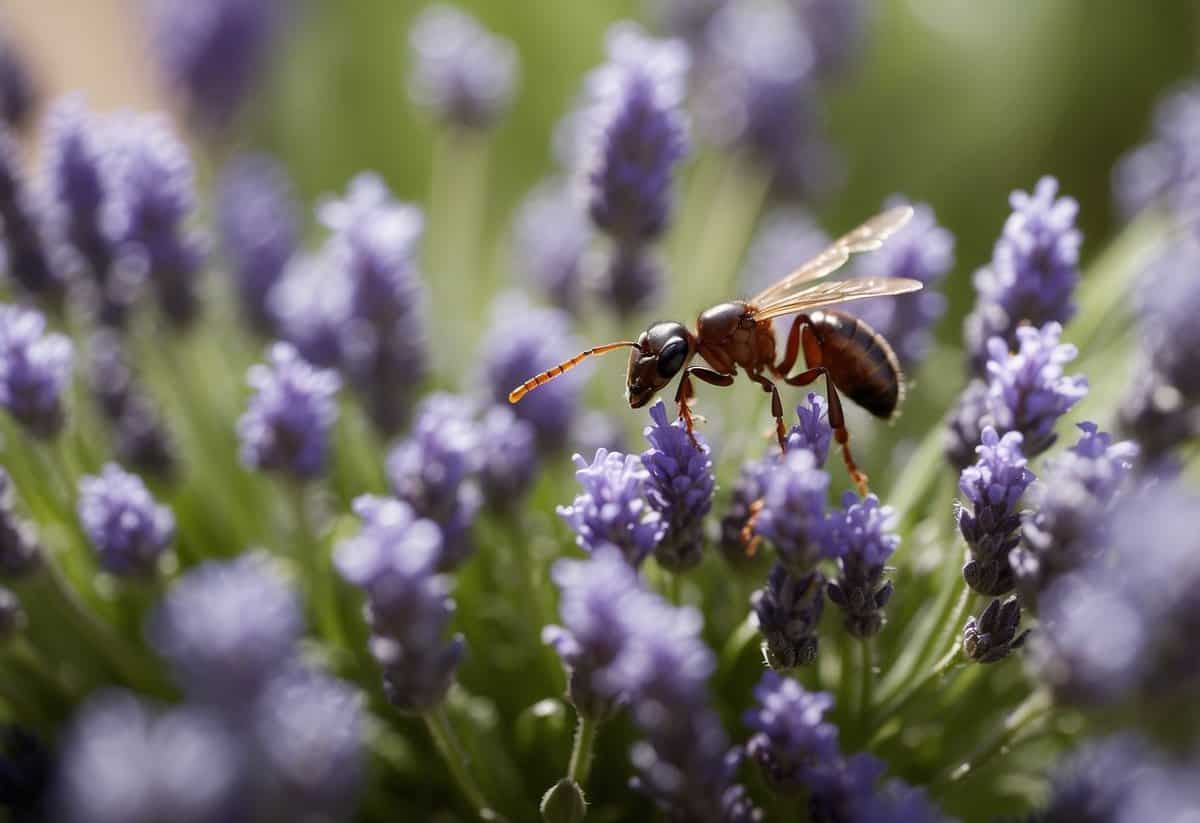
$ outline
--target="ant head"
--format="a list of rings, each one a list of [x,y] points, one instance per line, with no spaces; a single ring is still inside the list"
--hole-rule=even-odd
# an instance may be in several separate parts
[[[694,355],[695,345],[693,337],[683,325],[675,322],[657,322],[639,337],[636,348],[631,351],[627,375],[627,398],[631,408],[640,408],[646,405],[658,391],[666,386]]]

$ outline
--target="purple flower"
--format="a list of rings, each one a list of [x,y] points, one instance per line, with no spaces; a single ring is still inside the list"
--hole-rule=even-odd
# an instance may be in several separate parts
[[[699,40],[712,17],[728,0],[647,0],[646,4],[649,15],[655,24],[655,28],[680,38],[691,44]]]
[[[435,572],[443,554],[441,531],[433,521],[419,518],[407,503],[391,499],[363,496],[355,500],[354,509],[363,523],[359,535],[339,542],[334,551],[334,566],[346,581],[365,590],[367,598],[367,615],[371,630],[371,653],[384,669],[384,683],[390,701],[403,711],[422,712],[436,707],[444,698],[463,654],[463,640],[459,635],[446,640],[446,630],[454,609],[446,579]]]
[[[770,541],[778,551],[779,560],[793,577],[801,579],[811,572],[819,560],[827,556],[828,547],[825,542],[825,508],[830,476],[818,467],[816,459],[808,448],[789,452],[782,461],[765,479],[763,491],[763,505],[755,524],[755,532]]]
[[[1050,796],[1045,806],[1037,810],[1035,819],[1047,823],[1072,823],[1076,821],[1123,821],[1120,811],[1127,806],[1136,787],[1146,776],[1146,768],[1154,757],[1145,740],[1131,734],[1121,734],[1087,743],[1056,766],[1050,777]],[[1142,819],[1169,819],[1156,816]]]
[[[264,73],[271,48],[284,21],[287,4],[274,0],[151,0],[148,10],[148,22],[155,54],[167,79],[184,98],[193,117],[205,127],[219,129],[229,124]]]
[[[924,283],[926,288],[919,292],[890,298],[864,301],[855,312],[890,341],[904,366],[910,368],[922,361],[932,341],[931,328],[946,311],[946,297],[936,289],[954,265],[954,236],[946,229],[938,225],[932,209],[928,205],[917,203],[912,220],[868,263],[859,263],[858,270],[864,274],[910,278]],[[898,205],[903,199],[893,196],[885,205]]]
[[[814,52],[814,68],[818,76],[824,79],[830,79],[844,72],[855,60],[865,39],[868,19],[872,6],[863,0],[789,0],[799,11]]]
[[[22,517],[16,510],[16,494],[13,482],[7,471],[0,467],[0,577],[7,579],[19,578],[31,572],[40,566],[43,550],[32,522]]]
[[[997,337],[989,341],[987,370],[989,377],[987,408],[997,430],[1003,432],[1018,431],[1024,436],[1023,449],[1027,457],[1037,456],[1050,447],[1057,438],[1052,429],[1058,419],[1088,393],[1087,379],[1081,375],[1065,376],[1063,366],[1076,358],[1077,350],[1072,344],[1060,344],[1061,325],[1052,321],[1040,329],[1024,326],[1016,330],[1018,350],[1010,354],[1004,341]]]
[[[654,551],[656,560],[667,570],[681,572],[696,565],[702,559],[704,518],[710,510],[715,489],[715,482],[709,448],[700,435],[696,435],[701,447],[695,446],[681,423],[672,424],[668,420],[665,404],[660,400],[649,411],[653,424],[644,428],[644,435],[651,447],[640,456],[648,475],[645,485],[645,494],[650,507],[659,514],[666,528]]]
[[[1144,462],[1150,465],[1160,464],[1175,447],[1186,442],[1200,434],[1200,407],[1186,401],[1181,393],[1145,362],[1135,362],[1131,383],[1119,410],[1118,427],[1121,433],[1127,435],[1137,442]]]
[[[341,382],[335,372],[314,368],[301,358],[294,347],[286,343],[276,343],[268,351],[269,363],[253,365],[248,372],[247,381],[255,393],[237,424],[242,460],[246,465],[265,471],[276,471],[304,480],[320,475],[325,468],[331,429],[337,417],[336,395]]]
[[[987,424],[988,384],[980,379],[972,379],[954,404],[948,411],[944,419],[943,446],[944,455],[953,468],[960,471],[971,465],[975,458],[975,451],[981,441],[982,428]]]
[[[584,264],[592,233],[590,224],[563,181],[551,180],[539,185],[526,197],[517,213],[513,226],[516,268],[552,304],[573,313],[580,311],[585,289]]]
[[[1037,594],[1053,577],[1081,567],[1099,552],[1105,541],[1106,514],[1120,491],[1138,453],[1137,445],[1128,441],[1113,444],[1110,434],[1099,432],[1095,423],[1086,422],[1078,425],[1083,433],[1075,446],[1047,463],[1041,481],[1033,487],[1033,513],[1021,526],[1022,545],[1012,550],[1011,561],[1022,594],[1028,604],[1037,603]]]
[[[1117,204],[1128,217],[1159,200],[1163,198],[1178,215],[1188,215],[1194,210],[1200,182],[1200,156],[1197,152],[1197,141],[1200,137],[1200,89],[1195,84],[1179,88],[1164,98],[1155,108],[1151,140],[1123,156],[1113,171],[1113,188]]]
[[[752,505],[761,499],[763,482],[773,464],[771,457],[746,462],[742,466],[734,483],[727,507],[719,522],[719,547],[726,561],[735,568],[745,566],[750,563],[746,542],[743,538],[743,532],[753,513]]]
[[[511,512],[530,490],[537,477],[539,467],[534,430],[530,424],[518,418],[508,406],[490,406],[480,421],[480,445],[482,456],[479,472],[479,481],[485,502],[495,510]]]
[[[1074,315],[1073,292],[1079,277],[1078,266],[1082,236],[1074,226],[1079,204],[1071,197],[1057,198],[1058,182],[1054,177],[1042,177],[1031,194],[1017,190],[1009,197],[1013,210],[995,247],[991,264],[976,272],[974,282],[977,294],[976,307],[966,320],[964,332],[971,370],[981,376],[985,373],[987,360],[995,358],[990,339],[999,336],[1007,349],[1020,341],[1019,326],[1024,323],[1039,327],[1049,323],[1063,324]]]
[[[855,811],[853,819],[859,823],[946,823],[950,820],[929,799],[924,789],[910,786],[898,779],[892,779],[887,781],[873,794],[868,797]]]
[[[470,418],[466,399],[444,393],[437,393],[426,397],[419,406],[411,435],[392,449],[387,459],[387,472],[392,489],[397,498],[411,506],[418,516],[430,519],[440,527],[443,541],[442,552],[437,564],[439,571],[447,571],[461,564],[474,550],[469,533],[483,500],[477,477],[482,462],[481,428]]]
[[[500,295],[494,302],[488,331],[482,337],[488,342],[479,355],[481,380],[494,404],[505,405],[510,391],[530,377],[579,352],[584,347],[570,332],[570,316],[558,309],[533,307],[520,295],[509,293]],[[586,373],[584,365],[564,374],[527,395],[512,408],[519,417],[534,426],[540,450],[556,450],[565,444],[579,405],[579,396]]]
[[[857,821],[866,814],[876,801],[876,785],[885,770],[884,763],[868,753],[859,753],[845,758],[839,757],[813,772],[810,781],[809,815],[811,820],[821,823],[839,823],[843,821]]]
[[[66,418],[63,393],[68,389],[72,374],[73,348],[71,341],[65,335],[47,331],[45,318],[36,310],[0,305],[0,405],[32,434],[41,438],[53,438],[61,432]]]
[[[1178,391],[1188,407],[1193,408],[1200,404],[1200,375],[1191,354],[1200,343],[1200,333],[1194,319],[1200,308],[1200,284],[1195,276],[1196,266],[1200,264],[1200,239],[1188,232],[1172,242],[1164,252],[1154,260],[1143,274],[1137,288],[1142,342],[1151,369]]]
[[[85,476],[80,480],[77,512],[82,527],[105,570],[120,576],[150,575],[155,572],[159,558],[174,539],[175,519],[169,508],[156,502],[139,476],[124,471],[116,463],[105,464],[99,476]]]
[[[666,528],[660,513],[652,508],[645,498],[645,489],[649,474],[639,456],[610,452],[601,447],[590,465],[578,453],[572,458],[577,468],[576,477],[583,489],[570,506],[560,506],[556,509],[575,533],[577,544],[590,553],[604,546],[612,546],[620,550],[628,563],[636,568],[658,544]]]
[[[0,263],[4,263],[4,270],[26,292],[34,297],[44,299],[53,306],[60,306],[66,294],[66,280],[53,254],[45,233],[44,218],[22,168],[20,146],[5,124],[0,121],[0,230],[0,238],[4,242],[0,249]]]
[[[763,217],[746,254],[746,261],[739,275],[738,282],[742,293],[747,296],[758,293],[823,250],[832,239],[824,232],[810,213],[800,208],[792,206],[772,209]]]
[[[637,632],[646,630],[638,622],[645,597],[635,571],[618,550],[610,546],[600,546],[585,560],[561,559],[553,565],[552,576],[560,590],[559,611],[562,625],[544,627],[542,638],[558,652],[567,671],[568,695],[580,716],[602,719],[610,714],[623,699],[614,667]]]
[[[1004,600],[992,599],[977,619],[973,616],[969,617],[963,631],[962,648],[967,659],[986,664],[999,661],[1024,644],[1028,631],[1017,634],[1021,613],[1021,604],[1016,596]]]
[[[833,706],[833,698],[825,692],[807,692],[797,681],[767,671],[753,691],[757,706],[745,713],[744,724],[755,732],[747,745],[747,754],[757,762],[772,789],[785,794],[796,793],[812,783],[812,773],[828,761],[839,757],[837,726],[824,720],[824,716]]]
[[[807,449],[813,454],[817,467],[823,467],[827,459],[832,437],[832,429],[828,421],[828,404],[824,396],[809,391],[806,406],[803,402],[796,407],[798,422],[790,429],[786,443],[788,452],[801,448]]]
[[[7,32],[0,32],[0,123],[16,129],[22,128],[27,124],[36,103],[37,91],[21,51],[15,47],[11,33]]]
[[[140,473],[166,480],[172,478],[177,467],[178,457],[175,444],[158,411],[145,397],[135,394],[128,400],[119,417],[114,422],[116,440],[114,450],[119,461]]]
[[[4,586],[0,586],[0,642],[6,641],[14,635],[23,625],[25,621],[25,616],[19,599],[11,590]]]
[[[221,172],[216,198],[216,220],[223,249],[231,268],[243,314],[254,329],[263,334],[272,334],[275,330],[268,299],[272,289],[280,279],[299,242],[300,219],[291,183],[284,168],[268,154],[245,154],[234,158]]]
[[[266,297],[272,324],[283,338],[295,346],[303,358],[317,366],[328,368],[338,367],[343,361],[343,350],[351,341],[344,341],[357,326],[352,317],[353,284],[349,272],[340,263],[330,243],[316,253],[297,255],[288,262],[281,277]],[[359,345],[372,343],[373,337],[368,341],[358,340]]]
[[[861,500],[852,492],[845,492],[842,509],[832,514],[825,533],[828,554],[837,558],[840,573],[836,581],[831,581],[827,588],[830,599],[844,611],[844,626],[854,636],[864,638],[877,634],[884,624],[882,611],[894,591],[892,581],[882,582],[884,564],[899,545],[901,539],[894,533],[895,515],[891,506],[881,506],[877,497],[872,494]]]
[[[194,175],[192,163],[186,147],[173,132],[167,119],[163,115],[127,114],[111,123],[106,129],[112,166],[112,195],[106,200],[104,219],[107,232],[118,245],[118,264],[146,277],[154,289],[161,308],[171,322],[182,328],[194,320],[200,308],[196,281],[208,252],[198,238],[188,233],[186,224],[195,207]]]
[[[150,624],[149,635],[153,646],[170,664],[185,691],[203,700],[230,706],[241,705],[293,657],[304,625],[299,601],[273,561],[262,553],[246,554],[230,561],[208,561],[187,572],[169,589]]]
[[[773,669],[784,670],[811,663],[816,659],[819,645],[817,631],[824,604],[825,580],[820,572],[815,571],[800,579],[793,578],[782,564],[777,563],[771,568],[765,587],[752,593],[751,604],[759,630],[763,637],[762,651],[765,662]]]
[[[414,57],[409,90],[415,102],[432,110],[441,121],[463,129],[486,129],[495,123],[508,107],[514,94],[519,72],[518,54],[512,42],[487,31],[473,17],[454,7],[438,4],[426,8],[414,22],[409,38]]]
[[[644,246],[617,246],[608,260],[598,287],[600,295],[616,312],[624,320],[654,305],[662,291],[663,270],[652,254]]]
[[[166,819],[203,823],[229,820],[240,806],[243,769],[248,769],[236,739],[215,714],[189,706],[158,713],[128,692],[106,691],[88,701],[81,709],[63,747],[56,780],[56,819],[85,823],[146,823]]]
[[[1023,438],[1019,432],[1008,432],[1001,438],[993,427],[987,426],[983,431],[981,444],[976,449],[979,460],[961,471],[959,487],[967,503],[956,506],[956,517],[959,529],[967,545],[970,557],[963,570],[964,580],[976,591],[989,596],[997,596],[1012,590],[1015,578],[1008,557],[1019,541],[1021,514],[1016,506],[1035,476],[1028,468],[1021,449]]]

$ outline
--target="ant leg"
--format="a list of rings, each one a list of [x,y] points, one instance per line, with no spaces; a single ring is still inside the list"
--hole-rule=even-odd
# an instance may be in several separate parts
[[[696,448],[701,448],[694,435],[694,421],[689,404],[694,396],[694,387],[691,381],[693,376],[711,385],[724,386],[732,385],[734,381],[734,374],[724,374],[702,367],[691,367],[685,371],[675,398],[676,402],[679,406],[679,416],[684,419],[688,434]]]
[[[785,378],[796,363],[800,352],[801,344],[801,331],[810,321],[808,315],[800,314],[794,318],[787,339],[785,353],[782,360],[774,369],[779,376]]]
[[[751,503],[749,507],[749,515],[740,533],[746,557],[753,557],[762,541],[761,535],[755,534],[756,524],[764,505],[764,500],[760,498]]]
[[[869,492],[867,475],[858,469],[849,447],[849,433],[846,427],[839,396],[830,376],[826,375],[829,406],[829,418],[835,440],[840,444],[844,462],[860,496],[865,498]]]
[[[764,391],[772,394],[772,414],[775,419],[776,433],[781,452],[786,452],[786,445],[787,431],[784,423],[782,402],[777,388],[774,383],[761,374],[749,374],[750,378],[761,385]]]

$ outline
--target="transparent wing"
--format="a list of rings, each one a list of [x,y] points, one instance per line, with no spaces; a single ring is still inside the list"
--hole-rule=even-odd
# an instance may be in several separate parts
[[[895,295],[916,291],[924,287],[920,281],[906,278],[884,278],[871,277],[848,279],[812,285],[784,296],[771,303],[755,307],[754,318],[759,319],[769,319],[820,307],[873,297]]]
[[[841,237],[819,254],[785,277],[770,286],[748,301],[752,305],[760,307],[777,301],[783,295],[794,290],[797,286],[826,276],[841,267],[852,254],[878,249],[885,240],[906,224],[913,214],[913,209],[907,205],[894,208],[875,216]]]

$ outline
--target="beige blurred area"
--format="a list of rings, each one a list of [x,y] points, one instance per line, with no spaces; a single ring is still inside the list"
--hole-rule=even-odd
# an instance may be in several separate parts
[[[146,48],[147,39],[136,6],[145,0],[3,0],[0,4],[0,19],[12,30],[18,46],[34,70],[43,101],[52,99],[62,93],[77,90],[85,93],[91,106],[98,110],[132,107],[143,108],[157,107],[161,100]]]

